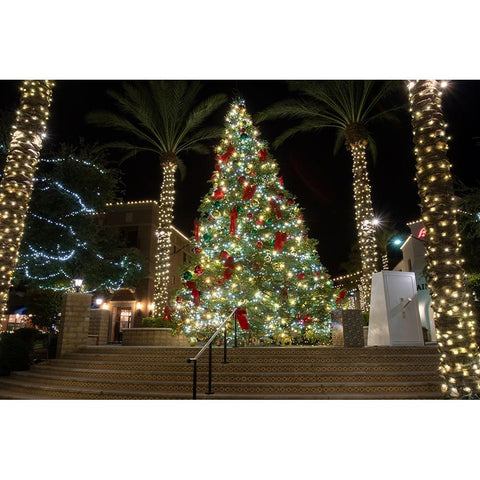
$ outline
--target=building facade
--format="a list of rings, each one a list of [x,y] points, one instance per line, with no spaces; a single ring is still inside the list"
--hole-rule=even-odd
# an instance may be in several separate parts
[[[106,228],[116,229],[123,237],[127,247],[138,249],[145,259],[147,274],[136,287],[126,285],[115,293],[108,299],[99,299],[97,307],[107,309],[111,311],[111,320],[109,341],[120,341],[122,329],[133,327],[141,327],[143,317],[151,315],[153,311],[155,260],[157,244],[156,234],[158,222],[158,202],[148,200],[142,201],[108,204],[104,213],[99,215],[99,223]],[[173,226],[172,233],[172,246],[170,268],[169,294],[172,295],[181,285],[180,269],[189,260],[191,253],[189,238]]]

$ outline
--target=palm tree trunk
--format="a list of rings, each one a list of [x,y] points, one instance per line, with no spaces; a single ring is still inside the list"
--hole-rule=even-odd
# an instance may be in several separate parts
[[[353,182],[354,196],[355,218],[360,250],[362,268],[362,272],[359,289],[360,291],[360,303],[362,311],[369,311],[370,304],[371,284],[372,276],[377,270],[377,250],[375,237],[374,216],[371,197],[371,191],[367,168],[366,154],[367,140],[358,140],[349,144],[347,139],[347,145],[351,153],[353,160]]]
[[[416,178],[421,204],[422,217],[426,231],[425,241],[428,279],[428,285],[431,293],[437,331],[438,344],[441,354],[440,371],[444,380],[442,389],[446,396],[452,398],[471,395],[479,391],[478,347],[476,340],[476,332],[477,322],[474,316],[471,304],[471,296],[464,283],[465,276],[460,255],[460,237],[458,232],[453,188],[450,172],[450,165],[447,155],[448,146],[441,104],[441,87],[439,81],[429,80],[408,83],[416,161]]]
[[[163,176],[159,206],[159,211],[157,237],[157,248],[154,283],[154,316],[158,316],[163,315],[165,308],[168,304],[169,300],[168,295],[168,290],[170,275],[170,258],[172,246],[171,238],[171,234],[173,222],[173,212],[175,197],[174,183],[177,164],[175,155],[165,156],[162,162]]]
[[[6,312],[10,285],[18,258],[19,250],[24,232],[25,220],[34,183],[34,176],[36,171],[46,127],[54,82],[46,80],[35,80],[33,81],[24,81],[20,87],[21,93],[20,107],[17,113],[16,121],[12,128],[12,133],[3,178],[0,184],[0,312],[3,318]]]

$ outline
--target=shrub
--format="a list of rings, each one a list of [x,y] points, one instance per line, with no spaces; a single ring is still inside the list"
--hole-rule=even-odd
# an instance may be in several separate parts
[[[160,317],[145,317],[142,321],[142,326],[148,328],[171,328],[175,329],[177,325],[175,321],[171,321],[164,319]]]

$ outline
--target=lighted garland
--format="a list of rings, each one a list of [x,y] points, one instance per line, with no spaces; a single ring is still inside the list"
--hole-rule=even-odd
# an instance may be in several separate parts
[[[46,133],[46,127],[54,83],[47,80],[23,81],[20,88],[21,94],[20,107],[17,113],[15,123],[12,128],[12,133],[3,176],[0,187],[0,313],[3,317],[7,307],[9,289],[16,264],[24,231],[25,221],[34,182],[34,177],[38,162],[43,140]]]
[[[309,238],[302,213],[291,194],[285,189],[275,160],[270,157],[265,143],[258,138],[258,133],[246,110],[242,100],[233,104],[226,118],[225,134],[217,150],[216,164],[209,193],[202,199],[199,210],[200,218],[196,221],[191,262],[183,271],[184,287],[177,292],[172,304],[174,316],[181,322],[186,335],[205,339],[236,306],[245,311],[249,324],[249,335],[252,340],[282,343],[324,343],[329,341],[331,309],[335,307],[336,292],[328,275],[320,263],[315,249],[316,241]]]
[[[477,394],[480,387],[478,375],[480,371],[476,338],[477,321],[472,311],[471,296],[464,282],[465,276],[460,255],[460,236],[458,232],[453,188],[450,171],[451,166],[447,157],[448,141],[441,103],[442,90],[447,83],[433,80],[411,81],[408,84],[416,159],[416,179],[421,202],[422,220],[426,230],[425,241],[428,278],[428,285],[431,293],[439,348],[441,353],[440,372],[444,380],[442,390],[447,397],[455,398]]]

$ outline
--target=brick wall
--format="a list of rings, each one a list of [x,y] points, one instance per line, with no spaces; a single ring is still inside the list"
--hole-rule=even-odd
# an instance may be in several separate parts
[[[64,296],[62,306],[62,312],[60,324],[57,351],[58,359],[68,353],[74,352],[87,345],[88,339],[89,327],[90,309],[92,294],[69,293]]]
[[[110,311],[102,309],[90,309],[90,320],[88,334],[89,336],[96,335],[98,340],[94,344],[101,345],[106,345],[108,342],[108,336],[110,317]]]

